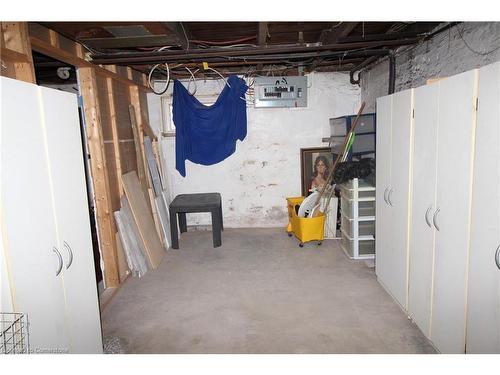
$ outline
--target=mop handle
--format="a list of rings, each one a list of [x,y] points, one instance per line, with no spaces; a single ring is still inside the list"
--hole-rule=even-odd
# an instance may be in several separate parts
[[[323,188],[322,188],[318,197],[314,205],[318,205],[325,191],[327,186],[331,183],[336,168],[338,163],[343,157],[346,152],[347,147],[349,142],[351,138],[351,134],[355,132],[354,131],[359,121],[361,115],[365,106],[365,102],[363,102],[358,112],[355,120],[349,132],[346,136],[342,148],[342,153],[338,154]]]

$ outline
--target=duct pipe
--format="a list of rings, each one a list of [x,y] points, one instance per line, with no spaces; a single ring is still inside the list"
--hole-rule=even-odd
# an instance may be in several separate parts
[[[393,94],[395,90],[396,67],[395,55],[392,51],[389,55],[389,83],[388,94]]]
[[[372,56],[361,63],[355,67],[349,72],[350,78],[350,83],[354,85],[355,84],[359,85],[360,83],[360,76],[361,72],[358,73],[358,75],[357,79],[354,78],[354,74],[358,71],[362,70],[365,67],[371,64],[381,57],[380,55],[378,56]],[[389,50],[383,50],[383,55],[389,54]]]

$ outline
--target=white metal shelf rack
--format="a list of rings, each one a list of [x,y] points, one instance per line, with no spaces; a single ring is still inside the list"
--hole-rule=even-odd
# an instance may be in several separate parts
[[[341,247],[349,258],[354,259],[373,259],[375,255],[375,187],[363,180],[355,178],[346,183],[339,185],[341,194]]]

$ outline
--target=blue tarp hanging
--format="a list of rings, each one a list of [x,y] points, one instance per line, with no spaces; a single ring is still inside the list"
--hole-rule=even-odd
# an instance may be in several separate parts
[[[174,80],[173,103],[173,118],[176,129],[176,168],[184,178],[186,174],[185,167],[185,160],[189,160],[195,163],[205,165],[213,165],[223,160],[235,152],[237,138],[243,141],[247,133],[246,103],[243,99],[248,88],[244,80],[235,76],[230,76],[226,85],[215,103],[210,106],[206,106],[199,102],[195,97],[190,95],[186,88],[178,80]]]

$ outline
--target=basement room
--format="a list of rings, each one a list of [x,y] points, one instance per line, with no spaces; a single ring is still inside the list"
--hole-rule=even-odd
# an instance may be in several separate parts
[[[1,323],[0,354],[464,354],[500,354],[500,22],[438,19],[407,21],[403,14],[392,18],[319,16],[265,21],[273,16],[254,14],[248,19],[158,14],[159,20],[138,21],[143,14],[121,21],[109,14],[109,20],[73,20],[1,21],[0,248]]]

